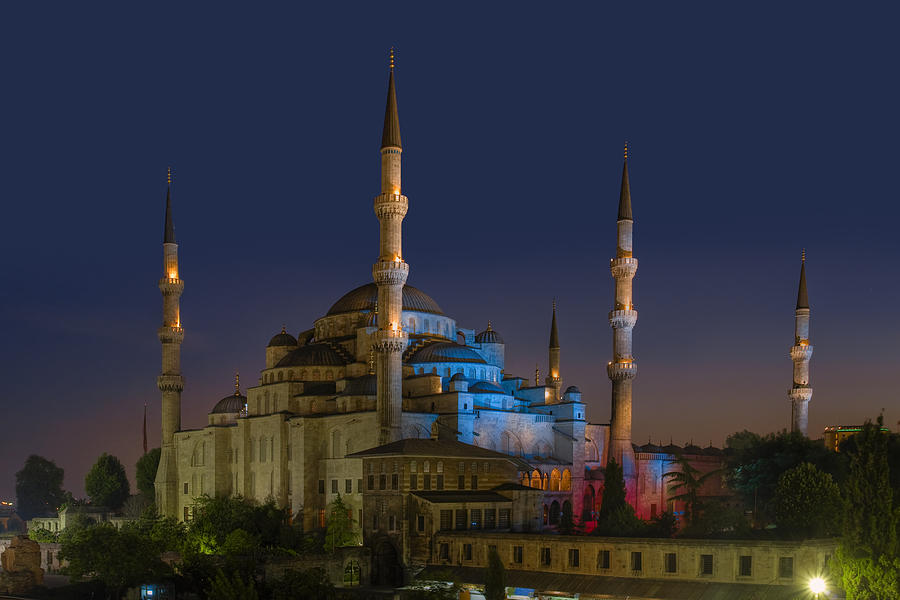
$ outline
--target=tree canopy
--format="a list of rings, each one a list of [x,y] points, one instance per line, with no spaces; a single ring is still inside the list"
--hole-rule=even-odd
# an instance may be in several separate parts
[[[806,462],[785,472],[779,479],[773,503],[776,523],[780,532],[792,537],[820,537],[838,533],[840,529],[841,508],[840,491],[830,474],[821,471],[810,463]]]
[[[93,505],[104,506],[114,510],[119,510],[130,494],[130,487],[124,467],[115,456],[103,453],[87,474],[85,478],[85,490]]]
[[[644,523],[635,515],[633,507],[627,502],[623,470],[614,458],[610,458],[604,471],[605,477],[601,505],[597,520],[597,526],[593,533],[600,535],[619,536],[627,536],[640,535],[645,529]]]
[[[52,461],[37,455],[30,455],[26,460],[24,468],[16,473],[17,512],[22,519],[28,520],[38,516],[47,516],[58,510],[65,500],[65,492],[61,489],[65,472]]]
[[[354,521],[351,516],[351,511],[345,504],[339,492],[335,499],[329,504],[328,515],[326,525],[325,544],[325,548],[332,552],[338,547],[353,545],[357,543],[358,536],[354,528]]]
[[[139,493],[151,499],[155,497],[155,480],[161,454],[161,448],[154,448],[139,458],[136,464],[136,471],[135,475],[136,483]]]

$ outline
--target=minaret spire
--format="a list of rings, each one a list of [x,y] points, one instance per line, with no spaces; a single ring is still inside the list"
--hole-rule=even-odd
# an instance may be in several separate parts
[[[627,160],[627,143],[624,152],[623,170],[617,221],[617,244],[616,257],[610,261],[611,273],[615,281],[615,297],[614,308],[609,314],[610,325],[613,329],[613,357],[607,367],[608,375],[612,382],[612,392],[609,457],[614,459],[622,467],[629,501],[634,503],[636,491],[635,485],[636,469],[632,443],[632,381],[636,375],[636,365],[633,355],[633,331],[638,315],[633,303],[633,279],[637,271],[638,261],[633,255],[633,222]]]
[[[172,173],[169,167],[167,175],[166,213],[163,249],[164,257],[163,277],[157,283],[163,297],[163,322],[157,333],[162,346],[162,370],[156,381],[161,394],[161,455],[155,483],[157,507],[161,515],[180,518],[176,453],[174,441],[174,434],[181,429],[181,394],[184,384],[180,366],[180,351],[184,335],[180,315],[180,299],[185,285],[179,274],[178,246],[175,240],[172,207]]]
[[[402,258],[402,222],[408,210],[408,198],[401,193],[401,144],[394,78],[394,66],[392,49],[384,127],[381,149],[381,193],[374,199],[374,209],[380,225],[380,248],[379,257],[372,270],[374,281],[378,287],[377,308],[377,329],[374,334],[373,346],[377,354],[376,377],[377,384],[376,409],[379,430],[377,443],[384,444],[400,439],[402,428],[402,355],[408,344],[408,334],[403,326],[402,311],[402,290],[408,276],[409,266]]]
[[[793,383],[789,395],[792,407],[791,431],[801,432],[806,437],[808,430],[808,405],[812,395],[812,389],[809,383],[810,379],[809,366],[814,347],[810,344],[809,337],[810,311],[807,289],[805,269],[805,248],[801,255],[801,265],[797,304],[795,312],[795,342],[790,351],[790,355],[793,363]]]
[[[561,379],[560,372],[560,347],[557,322],[556,301],[554,298],[552,305],[552,314],[549,341],[549,354],[548,375],[544,384],[553,389],[552,395],[548,399],[551,403],[559,402],[560,398]]]

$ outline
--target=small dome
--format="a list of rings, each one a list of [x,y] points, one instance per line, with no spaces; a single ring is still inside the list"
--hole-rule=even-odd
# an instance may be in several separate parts
[[[580,389],[576,386],[572,385],[572,386],[567,387],[564,393],[568,394],[569,393],[581,393]]]
[[[411,355],[408,360],[409,364],[428,363],[453,362],[460,362],[486,364],[486,361],[476,352],[469,347],[450,342],[435,342],[427,345],[421,348]]]
[[[291,335],[287,333],[285,328],[283,327],[281,332],[270,339],[267,347],[284,347],[288,346],[292,347],[297,346],[297,340]]]
[[[464,381],[466,380],[465,376],[461,373],[457,372],[450,379],[450,381]]]
[[[377,384],[376,375],[372,374],[368,374],[348,380],[346,387],[339,395],[344,396],[373,396],[377,395]]]
[[[238,393],[234,393],[221,399],[214,407],[210,414],[222,414],[239,413],[245,409],[247,401],[246,397]]]
[[[492,329],[491,323],[489,322],[486,330],[482,331],[475,336],[475,341],[478,343],[504,343],[500,335]]]
[[[301,346],[285,355],[278,363],[275,367],[304,366],[343,366],[345,363],[335,350],[327,344],[320,343]]]
[[[479,393],[483,393],[506,394],[506,391],[501,387],[491,382],[485,381],[479,381],[468,388],[468,392]]]
[[[358,312],[374,310],[378,295],[377,285],[373,282],[359,287],[345,294],[329,309],[327,315],[332,315],[349,312]],[[408,311],[434,313],[440,315],[444,314],[438,304],[429,296],[423,292],[409,285],[404,285],[402,292],[402,310]]]

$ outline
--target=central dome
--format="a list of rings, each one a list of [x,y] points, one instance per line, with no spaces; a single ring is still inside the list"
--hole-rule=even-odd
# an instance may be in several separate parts
[[[373,282],[359,287],[345,294],[329,309],[327,315],[333,315],[341,313],[371,311],[375,308],[378,292],[377,285]],[[423,292],[409,285],[404,285],[402,293],[402,309],[406,311],[434,313],[440,315],[444,314],[438,304],[429,296]]]

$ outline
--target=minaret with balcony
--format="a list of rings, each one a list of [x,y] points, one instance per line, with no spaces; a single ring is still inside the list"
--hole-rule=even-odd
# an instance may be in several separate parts
[[[560,351],[560,347],[557,323],[556,304],[555,299],[553,303],[551,325],[550,332],[548,353],[549,351],[548,375],[545,380],[545,384],[551,391],[551,396],[548,400],[553,403],[557,403],[561,400]]]
[[[809,384],[810,380],[809,367],[813,349],[809,339],[810,308],[808,297],[805,270],[805,250],[801,257],[800,281],[795,316],[795,336],[794,344],[790,350],[790,354],[793,364],[793,385],[788,394],[792,405],[792,412],[791,431],[800,433],[806,437],[808,429],[808,404],[811,399],[813,390]]]
[[[181,416],[181,395],[184,385],[180,363],[180,353],[184,335],[180,315],[180,300],[184,287],[184,281],[180,278],[172,209],[172,174],[169,168],[167,190],[163,248],[164,258],[164,271],[158,285],[163,297],[163,320],[157,334],[162,346],[162,368],[156,382],[161,394],[161,457],[155,481],[156,502],[159,513],[165,516],[178,517],[177,462],[173,435],[180,430]]]
[[[401,192],[401,156],[402,150],[394,78],[394,62],[392,49],[385,118],[381,147],[382,166],[381,192],[374,200],[374,210],[380,224],[380,250],[378,260],[373,266],[373,278],[378,288],[378,320],[374,343],[376,358],[378,441],[380,445],[401,439],[402,423],[402,353],[408,344],[408,335],[402,324],[402,291],[408,276],[409,266],[402,258],[402,222],[408,210],[408,200]]]
[[[608,364],[608,375],[612,383],[611,421],[610,428],[610,456],[622,467],[629,498],[633,502],[636,469],[632,443],[632,382],[636,374],[636,366],[633,354],[632,333],[638,317],[633,302],[633,279],[637,271],[638,261],[633,255],[633,223],[626,145],[617,220],[617,244],[616,257],[610,261],[611,273],[615,281],[615,307],[609,314],[609,321],[613,331],[613,358]]]

